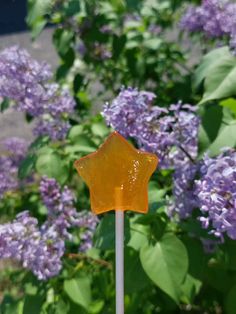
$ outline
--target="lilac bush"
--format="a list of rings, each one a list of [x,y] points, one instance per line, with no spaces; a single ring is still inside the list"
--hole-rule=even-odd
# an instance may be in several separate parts
[[[192,33],[202,31],[206,37],[212,38],[221,39],[225,36],[228,38],[229,44],[234,54],[236,54],[236,3],[226,0],[203,0],[201,6],[190,6],[182,18],[180,25],[181,25],[182,29],[186,30]]]
[[[217,157],[223,145],[235,146],[235,76],[233,56],[224,55],[225,48],[204,59],[199,68],[195,62],[187,62],[189,55],[185,48],[181,46],[181,30],[176,23],[184,5],[194,4],[182,21],[182,29],[201,34],[196,39],[222,44],[227,42],[235,52],[235,1],[223,0],[187,1],[73,1],[47,1],[42,6],[40,1],[28,0],[29,15],[27,19],[35,37],[45,25],[53,24],[53,41],[60,60],[55,77],[71,90],[76,101],[76,108],[69,92],[55,83],[52,73],[45,63],[37,62],[19,48],[13,48],[0,55],[0,98],[7,98],[0,107],[3,111],[8,105],[27,114],[28,121],[32,116],[35,139],[19,169],[20,178],[25,178],[30,172],[34,178],[33,184],[14,189],[18,194],[1,199],[0,256],[16,260],[18,264],[31,271],[41,280],[53,279],[44,284],[23,271],[15,271],[14,267],[1,272],[2,283],[0,289],[2,314],[10,312],[32,313],[31,305],[36,306],[38,312],[53,313],[114,313],[115,298],[114,213],[102,214],[93,243],[93,237],[98,221],[91,213],[81,209],[89,207],[89,191],[72,167],[73,161],[93,151],[103,143],[109,132],[101,116],[96,114],[98,104],[111,95],[123,84],[140,88],[123,88],[114,100],[104,106],[103,115],[108,125],[120,132],[138,148],[157,154],[161,162],[149,185],[149,211],[145,216],[129,213],[125,214],[125,312],[140,313],[235,313],[235,285],[236,281],[234,220],[235,204],[234,152],[229,150]],[[212,100],[204,106],[192,106],[203,99],[206,103],[210,91]],[[208,150],[212,157],[202,157]],[[25,212],[13,217],[23,209],[30,210]],[[192,88],[199,82],[201,89]],[[215,63],[214,55],[220,56]],[[2,266],[9,266],[7,260]]]
[[[65,138],[69,128],[68,115],[72,114],[75,106],[75,102],[68,90],[60,88],[60,86],[56,83],[52,83],[53,74],[48,65],[44,62],[39,62],[33,59],[25,49],[22,49],[17,46],[13,46],[4,50],[0,54],[0,97],[11,99],[15,104],[15,108],[28,114],[37,119],[37,122],[33,132],[37,135],[47,135],[53,140],[61,140]]]

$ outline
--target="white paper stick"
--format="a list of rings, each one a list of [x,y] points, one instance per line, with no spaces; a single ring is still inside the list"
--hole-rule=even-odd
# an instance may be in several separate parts
[[[124,211],[120,210],[116,210],[116,314],[124,314]]]

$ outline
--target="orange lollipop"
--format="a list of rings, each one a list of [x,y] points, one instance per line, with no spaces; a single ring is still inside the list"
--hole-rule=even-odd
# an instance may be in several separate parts
[[[99,149],[95,152],[75,161],[74,165],[80,175],[84,180],[88,186],[90,191],[91,205],[92,211],[96,214],[100,214],[112,210],[129,210],[141,213],[146,213],[148,209],[148,192],[147,188],[148,182],[152,174],[156,169],[158,162],[157,156],[153,154],[144,152],[136,149],[117,132],[113,132]]]
[[[108,138],[102,146],[94,153],[75,161],[74,165],[78,172],[88,185],[90,192],[91,203],[92,211],[97,214],[112,210],[116,210],[115,214],[116,218],[115,226],[116,240],[116,314],[124,314],[124,252],[123,248],[124,238],[124,211],[129,210],[142,213],[146,213],[148,209],[148,196],[147,187],[150,177],[157,167],[158,159],[154,154],[147,153],[137,150],[115,131]]]

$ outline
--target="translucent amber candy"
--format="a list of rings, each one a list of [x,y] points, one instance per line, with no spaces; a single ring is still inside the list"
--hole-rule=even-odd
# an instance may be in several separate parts
[[[97,214],[112,210],[129,210],[142,213],[146,213],[148,209],[148,182],[152,174],[156,169],[158,162],[157,156],[153,154],[144,152],[136,149],[118,133],[114,131],[108,138],[100,148],[95,152],[75,161],[74,165],[80,175],[89,187],[92,211]]]

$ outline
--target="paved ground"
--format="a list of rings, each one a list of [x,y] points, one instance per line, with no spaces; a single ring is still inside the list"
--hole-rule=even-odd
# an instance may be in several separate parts
[[[4,49],[13,45],[18,45],[26,49],[30,52],[32,56],[38,60],[44,60],[51,64],[54,69],[58,63],[58,58],[51,41],[52,29],[46,29],[42,34],[37,41],[32,43],[29,32],[24,32],[8,35],[0,36],[0,50]],[[22,114],[9,109],[2,114],[0,112],[0,142],[5,138],[12,136],[17,136],[25,138],[30,140],[32,138],[32,134],[30,125],[26,123]]]

